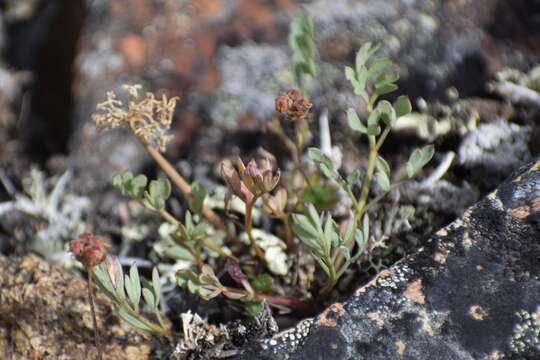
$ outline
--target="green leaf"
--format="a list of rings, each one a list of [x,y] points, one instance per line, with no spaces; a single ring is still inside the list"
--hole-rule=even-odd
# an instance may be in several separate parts
[[[351,129],[355,131],[358,131],[362,133],[366,133],[367,129],[365,125],[363,124],[359,118],[357,113],[356,112],[353,108],[349,108],[347,111],[347,116],[348,124]]]
[[[121,174],[114,175],[112,183],[114,187],[119,188],[121,188],[123,184],[123,179]]]
[[[178,245],[173,245],[171,246],[166,248],[164,252],[166,256],[172,259],[177,260],[190,261],[194,263],[195,259],[189,250],[188,251],[185,247]]]
[[[159,273],[156,267],[154,267],[152,273],[152,283],[153,291],[155,296],[156,308],[160,301],[161,287],[161,286]]]
[[[380,73],[385,71],[389,68],[391,67],[392,63],[393,62],[388,59],[383,59],[378,59],[374,61],[372,65],[369,69],[368,72],[369,72],[369,76],[372,77]]]
[[[346,66],[345,69],[345,73],[346,79],[352,83],[353,81],[357,81],[356,78],[356,74],[354,69],[348,66]]]
[[[422,148],[414,150],[411,155],[407,163],[407,174],[410,179],[429,162],[432,158],[435,150],[433,145],[427,145]]]
[[[408,114],[412,111],[412,106],[408,97],[403,95],[398,97],[394,103],[394,107],[397,118],[404,116]]]
[[[256,317],[262,310],[263,309],[262,304],[261,302],[246,302],[244,305],[245,311],[248,316],[252,317]]]
[[[396,113],[392,105],[389,101],[383,100],[378,103],[377,108],[380,113],[381,113],[381,117],[385,124],[389,126],[393,126],[395,124],[396,120]]]
[[[129,278],[126,274],[126,278],[125,285],[127,294],[130,301],[137,310],[140,302],[141,295],[141,291],[140,280],[137,267],[134,263],[130,268],[129,274],[130,272]]]
[[[361,66],[358,70],[357,75],[357,81],[353,86],[355,94],[362,97],[365,93],[366,84],[369,76],[367,68],[365,66]]]
[[[153,293],[150,289],[146,288],[143,288],[142,291],[143,297],[146,303],[150,307],[153,309],[155,309],[157,304],[155,300],[156,300]]]
[[[380,126],[376,125],[372,125],[367,128],[366,134],[368,135],[375,136],[379,135],[381,131]]]
[[[375,179],[381,191],[386,192],[388,192],[390,189],[390,181],[387,175],[383,172],[377,172],[375,175]]]
[[[377,155],[376,164],[377,171],[378,170],[382,172],[389,178],[390,178],[390,167],[386,161],[381,155]]]
[[[362,226],[363,236],[364,241],[367,241],[369,238],[369,218],[367,214],[365,216],[364,214],[363,222]]]
[[[378,45],[374,46],[373,46],[371,42],[367,42],[367,43],[363,45],[359,51],[357,52],[355,64],[357,72],[359,72],[359,68],[364,65],[373,54],[377,51],[379,47]]]
[[[149,187],[149,193],[152,198],[158,197],[164,200],[164,201],[168,199],[171,193],[171,186],[170,182],[166,179],[162,178],[163,179],[153,180],[151,181]]]
[[[203,185],[198,182],[194,182],[191,186],[191,195],[188,202],[189,207],[195,214],[200,214],[202,210],[205,197],[207,196],[207,192]]]
[[[131,196],[136,199],[140,199],[143,195],[147,184],[147,180],[146,176],[142,175],[138,175],[130,181],[129,182],[129,187]]]
[[[367,125],[368,123],[368,129],[370,126],[372,127],[376,125],[377,125],[379,119],[381,114],[377,109],[374,109],[370,114],[368,118]]]
[[[266,274],[261,274],[257,276],[251,281],[252,288],[253,287],[257,292],[266,293],[267,293],[271,291],[273,286],[273,279],[270,275]]]
[[[384,85],[376,86],[375,90],[375,94],[379,96],[380,96],[393,92],[398,89],[398,86],[394,84],[382,84]]]
[[[314,147],[308,148],[308,155],[313,162],[316,163],[325,176],[329,178],[334,178],[334,170],[332,162],[330,158],[323,153],[320,149]]]
[[[121,318],[132,326],[139,329],[150,332],[152,332],[152,329],[145,324],[145,323],[134,317],[123,307],[119,307],[118,310],[118,314]]]
[[[118,299],[117,298],[116,292],[112,283],[105,267],[105,263],[96,266],[92,269],[95,281],[101,291],[105,293],[110,299],[114,300]]]

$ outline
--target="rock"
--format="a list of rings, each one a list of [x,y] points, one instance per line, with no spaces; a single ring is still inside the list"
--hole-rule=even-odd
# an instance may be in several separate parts
[[[437,232],[425,247],[378,274],[376,278],[356,291],[352,297],[343,303],[335,303],[317,317],[303,321],[294,328],[253,344],[245,349],[237,359],[451,359],[540,359],[540,264],[538,260],[540,256],[540,160],[503,182],[494,192],[466,211],[463,217]]]
[[[90,309],[87,297],[87,286],[81,277],[72,272],[67,272],[49,264],[34,255],[28,255],[22,258],[8,259],[0,255],[0,331],[0,358],[5,359],[94,359],[97,355],[94,343],[93,327]],[[98,294],[96,308],[105,359],[147,359],[153,347],[152,343],[125,325],[120,325],[116,317],[112,316],[110,300]]]
[[[494,187],[511,172],[515,170],[518,165],[531,160],[531,156],[528,145],[528,139],[530,131],[528,127],[513,124],[503,120],[499,120],[494,122],[480,125],[465,136],[458,149],[459,162],[468,169],[482,169],[475,172],[482,174],[478,181],[479,183]]]

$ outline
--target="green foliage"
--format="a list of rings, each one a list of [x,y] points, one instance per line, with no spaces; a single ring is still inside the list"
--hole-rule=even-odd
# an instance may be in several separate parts
[[[289,46],[292,52],[292,69],[297,85],[305,94],[304,81],[304,76],[316,77],[316,71],[315,61],[316,55],[316,48],[313,39],[313,26],[311,18],[307,12],[303,9],[298,11],[291,21],[289,33]]]
[[[429,145],[419,149],[415,149],[412,153],[407,163],[407,174],[410,178],[414,177],[416,173],[420,170],[430,161],[434,154],[434,147],[431,145]]]
[[[160,296],[160,281],[157,269],[154,268],[152,274],[152,282],[147,282],[143,281],[144,286],[141,286],[141,281],[136,264],[132,265],[129,271],[129,275],[124,275],[122,268],[116,257],[108,256],[105,262],[93,268],[93,276],[98,287],[114,304],[117,312],[120,317],[131,325],[140,330],[157,334],[164,334],[167,330],[162,321],[160,312],[158,308]],[[140,312],[141,305],[141,294],[146,304],[158,319],[158,323],[153,322],[147,318]]]
[[[122,194],[138,201],[146,207],[154,211],[159,211],[164,209],[166,200],[171,196],[171,183],[166,179],[152,180],[147,189],[148,179],[143,175],[138,175],[134,177],[130,171],[116,175],[113,179],[113,186],[121,190]]]
[[[197,182],[193,182],[191,186],[191,195],[188,200],[188,204],[190,209],[196,214],[200,214],[202,210],[204,201],[207,195],[207,192],[203,185]]]
[[[319,215],[312,204],[308,204],[304,214],[293,214],[293,230],[329,278],[329,284],[330,288],[334,286],[339,278],[352,263],[357,261],[364,251],[366,241],[369,234],[369,221],[367,216],[364,216],[363,231],[354,228],[351,221],[343,233],[339,232],[337,223],[329,216]],[[351,257],[351,249],[356,245],[357,249],[355,255]]]
[[[272,277],[267,274],[261,274],[257,276],[252,280],[251,285],[256,291],[263,293],[267,293],[271,291],[273,286],[273,282]]]

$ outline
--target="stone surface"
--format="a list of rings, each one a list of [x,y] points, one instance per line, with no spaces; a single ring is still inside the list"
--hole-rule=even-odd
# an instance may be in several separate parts
[[[94,335],[90,308],[88,303],[86,282],[74,272],[68,272],[50,264],[34,255],[29,255],[23,258],[8,259],[0,255],[0,331],[0,358],[8,360],[22,359],[54,359],[77,360],[93,359],[97,356],[94,344]],[[153,347],[152,343],[125,325],[120,325],[116,317],[112,316],[110,303],[103,295],[98,295],[96,309],[101,329],[104,359],[147,359]]]
[[[523,168],[498,187],[494,192],[466,211],[462,218],[437,232],[425,247],[381,273],[370,283],[358,289],[350,299],[343,303],[335,303],[316,318],[305,320],[294,328],[252,345],[236,359],[449,359],[540,359],[540,160],[533,164]]]

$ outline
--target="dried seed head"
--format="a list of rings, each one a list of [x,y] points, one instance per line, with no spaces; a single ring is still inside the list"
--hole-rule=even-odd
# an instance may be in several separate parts
[[[295,121],[303,120],[307,118],[312,105],[306,97],[302,96],[298,90],[293,89],[285,92],[281,94],[276,98],[275,103],[275,107],[276,111],[283,114],[287,116],[290,120]]]
[[[168,99],[164,94],[161,99],[156,99],[153,93],[141,94],[142,85],[123,85],[131,97],[126,105],[118,99],[113,91],[106,92],[107,99],[103,102],[96,105],[96,113],[92,114],[92,119],[96,126],[98,131],[102,131],[119,127],[124,125],[128,125],[133,133],[142,141],[146,144],[156,147],[161,151],[164,151],[167,143],[172,137],[166,134],[171,125],[177,98]]]
[[[90,268],[100,264],[104,261],[107,255],[106,250],[110,245],[105,242],[101,237],[88,233],[84,233],[79,236],[79,238],[71,241],[71,250],[74,255],[85,267]]]

